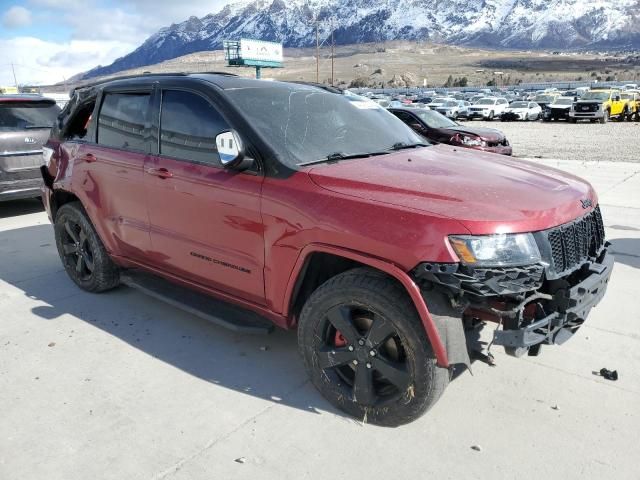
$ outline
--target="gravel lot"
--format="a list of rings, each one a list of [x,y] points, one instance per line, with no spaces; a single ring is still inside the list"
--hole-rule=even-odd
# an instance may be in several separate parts
[[[640,133],[640,122],[610,122],[606,124],[596,124],[586,123],[570,124],[566,122],[499,122],[472,121],[463,123],[479,127],[494,128],[503,131],[513,146],[515,156],[520,157],[566,160],[591,161],[611,161],[640,162],[640,155],[638,147],[632,147]]]

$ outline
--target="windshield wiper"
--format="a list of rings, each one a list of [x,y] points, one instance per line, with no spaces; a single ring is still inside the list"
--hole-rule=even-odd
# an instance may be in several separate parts
[[[327,157],[317,160],[315,160],[298,164],[298,166],[305,166],[327,162],[336,162],[342,160],[354,159],[361,158],[367,158],[373,156],[384,155],[389,153],[385,151],[379,152],[368,152],[349,154],[345,154],[341,152],[337,152],[327,155]]]
[[[28,129],[38,129],[51,128],[51,125],[27,125],[23,128]]]
[[[395,151],[405,149],[424,147],[430,146],[428,144],[422,143],[412,143],[408,144],[402,143],[396,143],[388,150]]]

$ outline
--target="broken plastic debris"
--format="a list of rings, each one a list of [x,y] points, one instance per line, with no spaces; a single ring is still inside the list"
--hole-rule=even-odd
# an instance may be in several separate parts
[[[470,447],[472,448],[471,449],[479,452],[483,450],[482,449],[480,445],[474,445]]]
[[[244,457],[240,457],[233,460],[237,463],[244,464],[246,462],[246,458]]]
[[[52,347],[56,345],[56,343],[54,342],[50,342],[48,345],[48,347]]]
[[[608,380],[615,381],[619,380],[618,379],[618,373],[616,369],[612,371],[605,368],[603,368],[598,372],[593,372],[594,375],[598,375]]]

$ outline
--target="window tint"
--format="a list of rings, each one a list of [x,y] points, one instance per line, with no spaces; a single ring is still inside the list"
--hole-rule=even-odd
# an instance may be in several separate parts
[[[53,102],[36,101],[28,102],[18,102],[12,101],[0,103],[0,131],[6,131],[32,129],[50,129],[61,109]]]
[[[98,123],[98,144],[131,150],[146,151],[144,135],[146,114],[150,97],[150,93],[106,93],[100,112]]]
[[[404,122],[408,124],[409,123],[417,123],[416,119],[412,118],[414,117],[406,112],[394,111],[394,115],[401,119]]]
[[[196,94],[189,92],[168,90],[163,92],[162,102],[161,125],[160,154],[163,155],[186,160],[221,165],[216,146],[216,137],[219,133],[231,129],[219,113],[207,100]]]

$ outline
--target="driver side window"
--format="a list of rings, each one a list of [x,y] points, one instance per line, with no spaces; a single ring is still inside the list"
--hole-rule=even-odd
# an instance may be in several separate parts
[[[162,104],[160,124],[160,155],[188,161],[222,167],[216,143],[216,136],[230,128],[218,111],[204,98],[194,93],[176,90],[163,90],[162,95]]]

